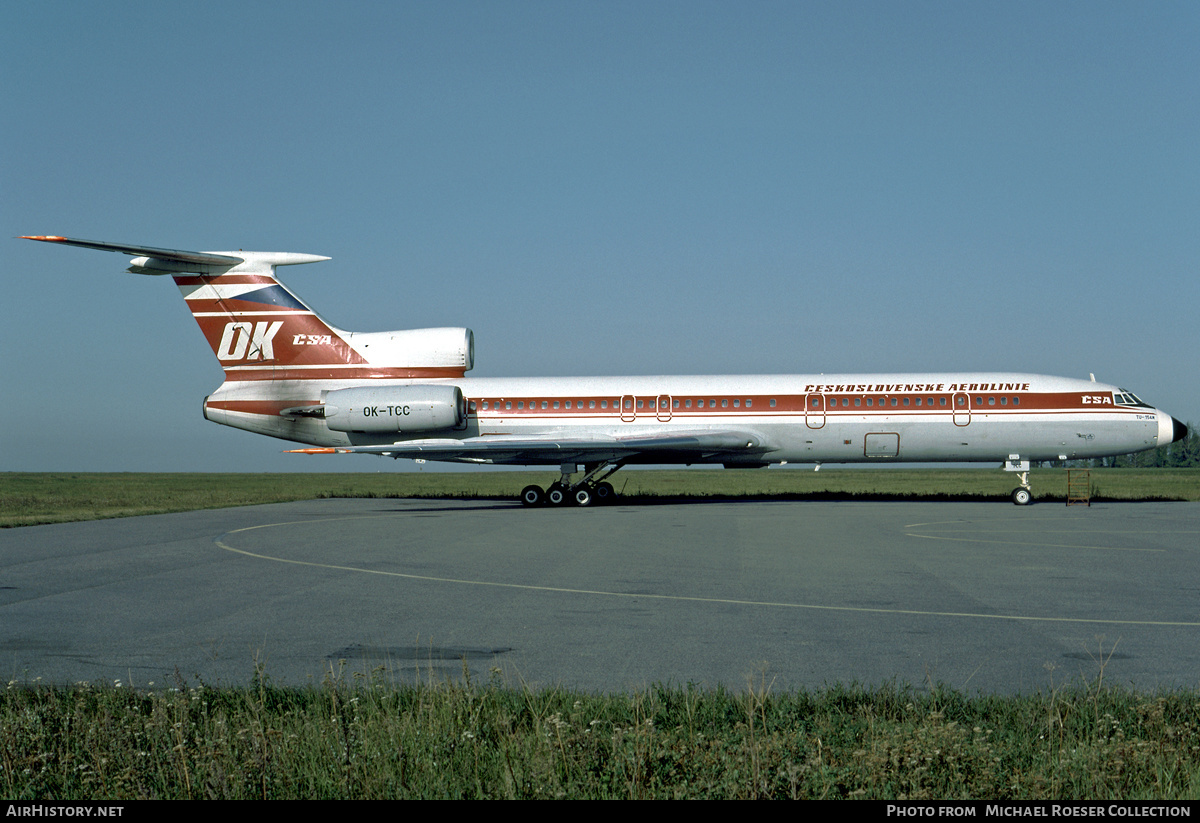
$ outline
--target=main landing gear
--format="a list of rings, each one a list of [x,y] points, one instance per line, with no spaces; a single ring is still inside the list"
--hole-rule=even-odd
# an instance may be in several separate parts
[[[605,479],[617,471],[624,464],[618,463],[585,464],[583,476],[575,482],[571,482],[571,475],[576,473],[576,463],[564,464],[560,467],[561,478],[544,489],[535,485],[525,486],[520,495],[521,503],[528,507],[545,505],[556,506],[572,505],[583,507],[613,503],[617,496],[614,487]]]

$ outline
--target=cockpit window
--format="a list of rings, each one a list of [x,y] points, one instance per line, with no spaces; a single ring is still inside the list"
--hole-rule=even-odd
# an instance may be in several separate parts
[[[1118,405],[1150,407],[1134,394],[1122,388],[1114,393],[1114,403]]]

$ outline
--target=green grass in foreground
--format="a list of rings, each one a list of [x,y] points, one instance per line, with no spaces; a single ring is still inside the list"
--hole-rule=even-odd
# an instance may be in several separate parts
[[[0,527],[29,525],[333,497],[446,498],[515,499],[522,487],[533,482],[544,486],[558,477],[555,472],[508,472],[319,474],[0,473]],[[901,470],[827,469],[818,472],[799,470],[624,470],[613,477],[618,491],[630,502],[647,503],[689,499],[880,499],[1005,500],[1017,483],[1014,475],[997,470],[927,469]],[[1200,500],[1200,469],[1093,469],[1091,475],[1094,500]],[[1067,476],[1063,470],[1047,469],[1030,473],[1036,500],[1063,501]]]
[[[1023,697],[967,696],[954,691],[843,687],[773,694],[766,683],[751,683],[744,692],[656,687],[643,692],[605,696],[561,690],[535,691],[468,684],[390,685],[340,676],[318,688],[283,690],[262,682],[242,689],[178,688],[143,691],[117,687],[29,688],[12,684],[0,697],[0,795],[8,799],[269,798],[733,798],[1024,799],[1193,799],[1200,796],[1200,696],[1193,692],[1142,695],[1093,683]]]

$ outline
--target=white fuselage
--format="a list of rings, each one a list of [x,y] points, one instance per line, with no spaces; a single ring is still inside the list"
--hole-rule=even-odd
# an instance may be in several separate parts
[[[539,437],[630,437],[731,430],[756,434],[769,448],[746,464],[1040,460],[1086,458],[1128,453],[1171,442],[1173,421],[1165,412],[1126,400],[1128,395],[1115,386],[1068,378],[1003,373],[917,374],[844,375],[654,376],[578,378],[458,378],[450,380],[380,380],[372,385],[449,383],[460,387],[471,409],[465,426],[456,430],[405,432],[402,420],[393,434],[330,431],[322,419],[280,416],[278,409],[322,402],[326,392],[363,384],[361,380],[229,381],[206,401],[206,417],[220,423],[316,446],[339,447],[486,436]],[[555,463],[551,457],[521,463]],[[515,462],[471,458],[466,462]],[[731,463],[726,455],[711,462]]]

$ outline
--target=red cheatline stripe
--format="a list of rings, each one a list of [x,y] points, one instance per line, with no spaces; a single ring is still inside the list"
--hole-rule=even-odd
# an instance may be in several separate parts
[[[462,378],[466,374],[462,368],[377,368],[366,366],[348,366],[344,368],[326,364],[319,364],[303,369],[266,365],[256,366],[226,366],[226,380],[233,382],[282,380],[303,381],[338,379],[415,379]]]

